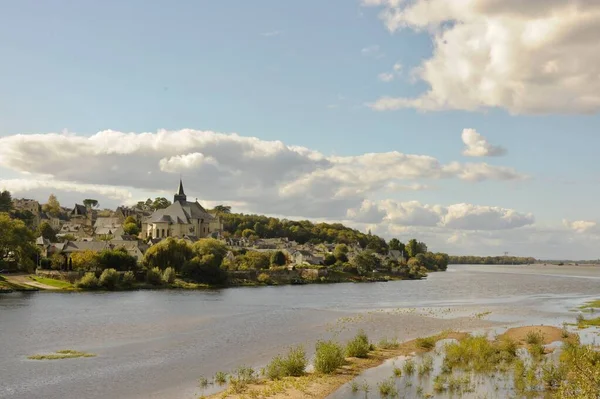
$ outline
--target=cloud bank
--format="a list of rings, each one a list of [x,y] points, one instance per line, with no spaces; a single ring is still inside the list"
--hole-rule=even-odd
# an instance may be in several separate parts
[[[463,151],[463,155],[472,157],[501,156],[506,154],[506,149],[500,146],[496,146],[489,143],[485,137],[480,134],[474,129],[464,129],[461,136],[462,140],[465,145],[465,149]]]

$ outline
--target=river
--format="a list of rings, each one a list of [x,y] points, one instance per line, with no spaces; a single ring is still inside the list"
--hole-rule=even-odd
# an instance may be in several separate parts
[[[342,339],[351,335],[359,328],[364,328],[374,340],[384,336],[407,339],[449,328],[485,328],[489,326],[539,323],[556,324],[575,315],[569,310],[587,300],[600,296],[600,267],[572,266],[451,266],[446,273],[432,273],[426,280],[379,283],[315,285],[227,289],[211,291],[142,291],[107,293],[64,293],[48,292],[0,294],[0,398],[31,399],[159,398],[186,399],[201,393],[196,383],[200,376],[211,377],[217,371],[229,371],[240,365],[259,367],[290,345],[303,344],[310,350],[317,339],[335,336]],[[61,349],[72,349],[95,353],[98,357],[49,361],[26,360],[28,355],[53,352]]]

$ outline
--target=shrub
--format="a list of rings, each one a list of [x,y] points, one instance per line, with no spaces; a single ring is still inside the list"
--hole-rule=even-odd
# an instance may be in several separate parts
[[[162,284],[162,275],[160,270],[157,266],[153,268],[148,270],[146,274],[146,282],[152,285],[153,285],[157,286]]]
[[[361,330],[352,340],[347,343],[346,350],[346,356],[350,357],[365,358],[368,356],[369,351],[370,347],[367,335]]]
[[[265,273],[261,273],[257,278],[258,282],[262,283],[263,284],[271,284],[271,279],[269,275]]]
[[[314,367],[317,372],[325,374],[330,374],[336,371],[337,368],[341,367],[344,363],[345,359],[344,359],[342,347],[333,341],[319,341],[316,345],[316,349]]]
[[[395,349],[399,347],[399,343],[396,339],[390,340],[386,338],[380,340],[377,346],[381,349]]]
[[[98,279],[93,272],[88,272],[75,284],[77,288],[90,289],[97,289],[99,285],[99,283]]]
[[[295,377],[304,375],[307,364],[306,354],[303,348],[301,346],[290,349],[286,357],[277,356],[268,364],[265,370],[265,375],[270,379],[274,380],[289,376],[293,376]]]
[[[163,271],[162,276],[162,281],[167,284],[172,284],[175,280],[176,276],[175,269],[172,267],[168,267]]]
[[[395,385],[394,381],[391,379],[389,379],[378,383],[378,387],[380,395],[381,396],[385,398],[389,397],[393,398],[398,396],[398,392]]]
[[[542,380],[546,389],[553,390],[558,389],[566,378],[566,370],[563,365],[545,364],[542,369]]]
[[[257,377],[254,370],[249,367],[241,366],[236,370],[235,374],[230,376],[229,380],[230,384],[230,390],[234,393],[242,393],[246,389],[247,385],[253,383],[257,381]]]
[[[402,375],[402,369],[398,367],[394,367],[393,370],[393,372],[394,376],[400,378]]]
[[[432,372],[433,368],[433,358],[430,356],[427,356],[423,357],[422,362],[419,366],[418,371],[418,375],[421,377],[428,375]]]
[[[132,287],[136,280],[135,275],[132,271],[128,271],[123,274],[122,281],[123,286],[128,288]]]
[[[224,385],[227,381],[227,374],[221,371],[220,371],[216,373],[214,377],[214,381],[219,385]]]
[[[99,285],[106,289],[111,290],[115,289],[119,281],[120,276],[118,272],[114,269],[110,268],[111,269],[105,269],[102,273],[99,279]]]
[[[413,359],[407,359],[404,364],[403,366],[403,370],[406,375],[411,376],[414,374],[415,368],[415,364]]]
[[[436,343],[436,338],[434,337],[426,337],[424,338],[418,338],[416,341],[417,346],[422,349],[426,350],[430,350],[434,348]]]
[[[542,344],[544,340],[544,336],[541,332],[537,331],[529,331],[526,336],[526,342],[531,345],[540,344]]]

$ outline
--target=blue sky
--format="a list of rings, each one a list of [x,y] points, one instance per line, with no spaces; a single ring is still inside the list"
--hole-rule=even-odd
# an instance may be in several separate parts
[[[462,50],[479,37],[475,32],[459,32],[453,22],[475,27],[479,21],[501,18],[510,35],[531,24],[532,15],[515,12],[509,17],[485,6],[491,0],[479,0],[484,5],[460,21],[457,10],[423,11],[421,0],[398,6],[391,0],[273,1],[135,1],[75,2],[55,0],[46,2],[22,1],[5,4],[0,15],[0,138],[13,140],[19,134],[41,134],[37,146],[46,147],[47,134],[66,132],[81,138],[106,130],[137,133],[191,129],[254,137],[266,142],[278,140],[289,146],[301,146],[329,157],[395,152],[431,156],[441,163],[480,163],[509,168],[526,178],[468,180],[457,178],[422,177],[412,180],[429,188],[391,193],[370,187],[360,200],[410,202],[445,206],[462,203],[513,210],[523,215],[533,214],[535,222],[514,228],[524,234],[547,228],[585,235],[591,247],[575,251],[595,258],[595,227],[565,228],[572,221],[594,222],[600,218],[597,203],[600,176],[596,150],[600,143],[597,99],[589,92],[595,85],[565,84],[561,57],[548,61],[553,36],[526,57],[517,44],[511,49],[493,39],[461,57],[445,54],[438,38]],[[0,180],[19,195],[47,198],[49,188],[22,183],[45,174],[59,180],[129,189],[132,201],[158,192],[156,186],[137,185],[120,178],[107,164],[104,176],[80,177],[42,168],[30,170],[18,162],[33,155],[31,146],[7,149],[14,141],[4,141],[5,152],[0,151]],[[330,220],[343,220],[360,228],[379,226],[383,235],[431,234],[441,247],[465,254],[480,248],[493,254],[512,244],[504,241],[512,229],[490,229],[503,236],[492,247],[473,247],[448,240],[463,230],[433,226],[381,223],[374,219],[363,224],[332,213]],[[281,214],[284,207],[253,204],[242,195],[206,193],[212,183],[195,185],[194,175],[208,170],[178,171],[193,180],[189,186],[201,200],[238,203],[242,210]],[[464,157],[461,131],[474,128],[488,143],[506,148],[505,157]],[[560,41],[571,60],[588,61],[596,43]],[[489,58],[504,49],[502,74],[487,72],[475,78],[477,71],[497,68],[479,57],[481,51]],[[433,88],[435,106],[404,105]],[[55,188],[67,203],[86,197],[86,192]],[[572,19],[599,16],[594,5],[574,12]],[[384,96],[403,99],[402,106],[372,106]],[[429,60],[441,61],[425,77],[414,70]],[[534,0],[532,8],[536,18],[546,18],[549,8]],[[564,68],[564,74],[593,76],[596,71]],[[540,241],[532,255],[542,257],[551,245]],[[555,73],[540,81],[527,77],[542,70]],[[467,64],[469,78],[453,80]],[[288,216],[315,217],[311,212],[299,210]],[[121,199],[109,196],[102,203],[115,206]],[[475,226],[463,231],[471,237],[481,230]],[[526,100],[516,101],[518,90],[523,87]],[[510,59],[511,50],[528,60]],[[381,81],[379,74],[390,74],[392,81]],[[482,94],[492,81],[493,93]],[[130,168],[140,167],[132,157]],[[473,95],[464,93],[477,84]],[[390,11],[402,11],[392,19]],[[441,19],[445,24],[430,28]],[[564,255],[553,249],[553,256]]]

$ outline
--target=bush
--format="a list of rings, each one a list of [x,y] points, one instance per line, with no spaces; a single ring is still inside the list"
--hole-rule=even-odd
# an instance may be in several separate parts
[[[227,374],[221,371],[220,371],[215,374],[214,381],[219,385],[224,385],[227,381]]]
[[[174,283],[176,276],[175,269],[171,267],[167,267],[163,272],[162,277],[162,281],[167,284],[170,284]]]
[[[319,341],[316,345],[316,349],[314,367],[317,372],[325,374],[331,374],[344,364],[345,359],[344,359],[342,347],[333,341]]]
[[[146,282],[152,285],[153,285],[157,286],[162,284],[162,275],[160,270],[157,266],[153,268],[148,270],[146,274]]]
[[[396,339],[390,340],[386,338],[382,338],[377,345],[380,349],[396,349],[399,347],[399,343]]]
[[[307,364],[306,354],[303,348],[300,346],[295,348],[290,349],[286,357],[277,356],[266,366],[265,374],[268,378],[274,380],[289,376],[293,376],[295,377],[304,375]]]
[[[403,367],[404,374],[411,376],[414,374],[415,368],[415,364],[413,359],[407,359],[404,364]]]
[[[132,271],[129,271],[125,272],[122,278],[122,283],[124,287],[128,288],[132,287],[136,280],[135,275]]]
[[[182,276],[188,279],[200,283],[204,283],[212,285],[217,285],[224,284],[227,279],[227,274],[221,267],[221,262],[218,257],[211,254],[199,255],[187,262],[185,264],[182,269]]]
[[[436,343],[436,338],[434,337],[426,337],[424,338],[418,338],[416,341],[417,346],[422,349],[426,350],[430,350],[434,348]]]
[[[271,254],[270,261],[271,266],[281,266],[285,265],[287,260],[285,254],[281,251],[276,251]]]
[[[111,290],[115,289],[119,281],[120,276],[118,272],[114,269],[110,268],[111,269],[105,269],[102,273],[99,279],[99,285],[106,289]]]
[[[87,289],[97,289],[99,285],[99,283],[98,279],[93,272],[88,272],[74,285],[78,288]]]
[[[269,275],[265,273],[261,273],[257,278],[258,282],[265,284],[271,284],[271,279]]]
[[[331,254],[327,254],[325,257],[324,261],[324,265],[326,266],[330,266],[334,265],[337,261],[336,257],[335,256]]]
[[[378,383],[378,387],[380,395],[380,396],[385,398],[389,397],[393,398],[398,396],[398,392],[396,388],[395,383],[393,379],[389,379]]]
[[[544,334],[538,331],[529,331],[526,336],[526,342],[531,345],[542,344],[544,340]]]
[[[346,356],[350,357],[365,358],[367,357],[370,349],[370,347],[367,335],[361,330],[352,340],[347,343],[346,350]]]

